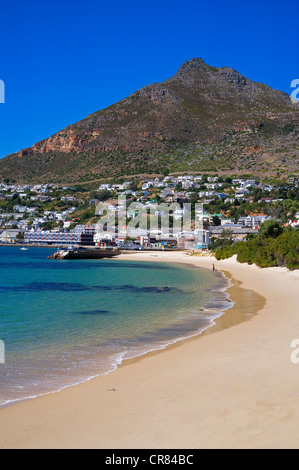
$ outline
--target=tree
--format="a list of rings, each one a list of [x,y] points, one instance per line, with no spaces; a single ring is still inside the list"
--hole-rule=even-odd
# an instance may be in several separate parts
[[[269,219],[264,222],[260,225],[258,233],[258,237],[259,241],[261,241],[268,237],[276,238],[283,232],[283,228],[282,228],[277,220],[273,219]]]
[[[105,201],[112,197],[113,195],[110,190],[105,189],[105,190],[98,191],[97,194],[96,198],[100,201]]]
[[[213,217],[212,215],[213,223],[215,226],[220,226],[221,224],[221,220],[218,215],[214,215]]]
[[[134,192],[138,191],[138,182],[137,180],[133,180],[130,185],[130,190],[134,191]]]
[[[25,233],[19,232],[16,237],[16,240],[20,241],[24,240],[24,234]]]
[[[45,231],[49,231],[53,229],[56,224],[56,222],[52,221],[47,221],[49,222],[45,222],[41,224],[41,226]]]

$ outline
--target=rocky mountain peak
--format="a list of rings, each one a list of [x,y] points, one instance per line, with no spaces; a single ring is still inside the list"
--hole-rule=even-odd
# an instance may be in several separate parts
[[[196,69],[200,69],[204,67],[206,65],[203,59],[201,58],[194,58],[190,60],[184,62],[180,68],[178,70],[179,74],[180,73],[187,71]]]
[[[17,178],[21,181],[88,181],[113,175],[159,174],[166,169],[170,171],[199,171],[218,168],[235,170],[246,163],[248,171],[267,169],[268,163],[279,162],[282,156],[287,171],[294,167],[297,151],[298,107],[292,104],[288,95],[245,77],[231,67],[214,67],[206,64],[202,58],[194,58],[183,63],[176,74],[161,83],[156,83],[146,86],[107,108],[97,111],[78,122],[69,126],[52,136],[0,161],[0,177]]]

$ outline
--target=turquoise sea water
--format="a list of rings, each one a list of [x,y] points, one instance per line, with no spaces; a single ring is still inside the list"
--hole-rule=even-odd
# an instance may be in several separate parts
[[[163,348],[168,344],[199,333],[213,324],[213,320],[224,312],[229,305],[224,289],[228,285],[222,275],[211,271],[172,263],[146,262],[137,261],[105,260],[48,260],[48,256],[54,252],[53,248],[30,248],[25,252],[16,247],[0,247],[0,339],[5,343],[5,363],[0,365],[0,406],[24,398],[54,391],[99,375],[108,373],[120,364],[124,358],[131,358],[152,350]]]

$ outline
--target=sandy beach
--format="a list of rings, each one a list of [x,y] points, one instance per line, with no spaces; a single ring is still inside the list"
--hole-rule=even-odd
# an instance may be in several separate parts
[[[299,364],[291,362],[291,342],[299,337],[298,306],[299,271],[291,272],[284,268],[262,268],[240,264],[233,258],[217,262],[212,257],[192,256],[182,252],[140,252],[121,255],[121,259],[134,259],[186,263],[211,269],[213,263],[234,281],[228,292],[235,305],[203,334],[177,343],[166,348],[123,363],[116,371],[55,393],[28,400],[0,409],[0,448],[76,448],[129,449],[278,448],[298,448],[299,408]]]

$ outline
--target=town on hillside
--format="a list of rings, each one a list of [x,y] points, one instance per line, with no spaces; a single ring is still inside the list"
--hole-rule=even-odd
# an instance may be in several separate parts
[[[129,181],[122,180],[103,182],[92,189],[84,186],[61,186],[49,183],[32,185],[16,183],[6,178],[0,185],[0,244],[14,244],[56,246],[118,246],[130,250],[151,249],[207,249],[215,247],[219,241],[228,239],[232,242],[244,240],[248,240],[257,233],[261,224],[267,220],[273,219],[283,226],[299,227],[299,208],[298,177],[290,176],[284,180],[266,177],[261,180],[251,175],[237,175],[225,176],[202,174],[189,174],[175,175],[165,174],[164,176],[142,179],[135,178]],[[134,231],[128,237],[127,225],[138,216],[138,207],[144,207],[152,214],[163,217],[162,204],[170,205],[173,209],[168,215],[170,230],[165,231],[161,225],[154,230],[136,226]],[[99,229],[96,207],[104,201],[109,210],[125,216],[125,223],[120,227],[117,216],[113,235]],[[195,224],[188,230],[178,230],[178,223],[189,209],[192,220],[196,221],[197,214],[195,208],[198,203],[202,204],[205,236],[199,245],[195,231]],[[134,210],[129,209],[134,202]]]

